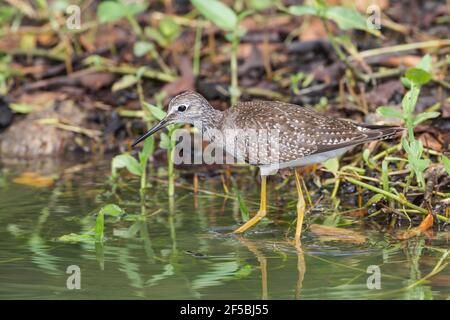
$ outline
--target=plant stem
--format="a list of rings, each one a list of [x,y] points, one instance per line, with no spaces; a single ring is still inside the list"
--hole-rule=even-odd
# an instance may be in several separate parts
[[[138,35],[139,38],[142,38],[143,33],[141,28],[136,20],[132,15],[128,15],[127,18],[135,34]]]
[[[136,74],[139,68],[129,65],[122,64],[118,66],[109,65],[105,65],[95,66],[91,69],[98,71],[104,71],[121,74]],[[142,75],[142,77],[151,79],[155,79],[166,82],[172,82],[178,79],[178,77],[171,74],[158,71],[152,69],[146,68],[145,72]]]
[[[231,44],[232,44],[231,49],[231,59],[230,63],[231,71],[231,85],[230,89],[231,101],[231,105],[232,105],[236,104],[240,95],[239,93],[238,80],[238,69],[237,56],[237,52],[239,41],[239,39],[236,33],[237,32],[234,32],[232,37],[233,37]]]
[[[370,77],[361,72],[354,66],[351,63],[345,54],[341,49],[327,23],[326,18],[322,18],[322,25],[323,25],[327,35],[328,39],[339,59],[349,68],[351,72],[356,78],[361,80],[367,83],[370,79]]]
[[[450,39],[440,39],[438,40],[434,40],[414,43],[397,45],[388,47],[377,48],[359,52],[359,57],[366,58],[383,54],[392,53],[397,53],[401,51],[405,51],[419,49],[434,47],[446,46],[450,45]]]
[[[403,205],[417,210],[423,215],[427,215],[428,211],[425,209],[421,207],[415,205],[409,202],[405,199],[384,190],[357,180],[349,177],[343,176],[343,178],[352,183],[360,186],[370,190],[374,192],[382,194],[387,197],[396,201]],[[436,215],[439,220],[447,222],[450,221],[450,219],[447,218],[441,215]]]
[[[201,47],[202,43],[201,42],[202,34],[202,30],[203,30],[201,25],[196,26],[195,43],[194,48],[193,67],[193,72],[194,76],[198,76],[200,72],[200,65]]]
[[[339,189],[340,183],[340,178],[336,173],[335,178],[335,184],[331,195],[331,199],[337,198],[336,197],[337,193]]]
[[[173,148],[172,148],[167,151],[167,155],[168,159],[167,158],[168,164],[168,178],[169,182],[168,187],[168,196],[170,197],[174,196],[175,190],[174,175],[174,171],[173,154],[175,149]]]
[[[144,195],[146,187],[146,171],[147,163],[143,164],[141,177],[140,184],[140,188],[141,198]]]

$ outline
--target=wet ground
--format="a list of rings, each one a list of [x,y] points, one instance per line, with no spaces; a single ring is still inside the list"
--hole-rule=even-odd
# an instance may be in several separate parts
[[[64,164],[62,173],[55,180],[42,172],[40,179],[22,174],[28,170],[21,165],[3,165],[0,177],[0,292],[0,299],[24,298],[29,299],[130,299],[134,298],[153,299],[378,299],[450,299],[450,269],[448,265],[449,232],[435,232],[431,238],[421,236],[405,241],[395,240],[389,235],[372,227],[370,221],[350,217],[340,218],[340,211],[326,208],[321,212],[310,213],[306,221],[309,227],[303,232],[302,247],[297,249],[290,243],[295,215],[295,188],[287,185],[275,192],[271,185],[271,207],[268,219],[243,237],[228,235],[242,221],[238,203],[234,196],[225,197],[220,177],[200,178],[200,189],[209,191],[195,195],[188,189],[177,187],[175,198],[168,198],[163,169],[153,169],[151,175],[152,187],[147,191],[144,206],[139,199],[139,181],[126,175],[116,187],[108,181],[109,162],[105,160],[78,166]],[[101,207],[110,203],[118,204],[127,214],[106,220],[106,240],[103,245],[92,242],[65,242],[57,240],[60,236],[87,231],[95,222],[95,215]],[[259,195],[258,186],[250,175],[241,175],[236,186],[251,209],[256,209]],[[312,224],[339,226],[351,232],[350,240],[335,239],[312,232]],[[68,290],[67,285],[67,268],[74,265],[80,268],[81,289]],[[192,180],[176,180],[189,188]]]

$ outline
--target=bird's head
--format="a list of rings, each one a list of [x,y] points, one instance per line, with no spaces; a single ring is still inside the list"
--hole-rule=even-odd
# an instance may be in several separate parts
[[[168,125],[176,123],[187,123],[196,125],[197,123],[201,125],[202,120],[208,112],[213,109],[205,98],[201,95],[195,92],[188,91],[174,97],[170,102],[168,107],[168,111],[165,117],[157,124],[133,143],[133,147],[150,136]]]

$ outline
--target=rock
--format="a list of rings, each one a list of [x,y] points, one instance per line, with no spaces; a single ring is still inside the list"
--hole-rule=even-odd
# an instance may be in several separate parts
[[[0,131],[10,125],[13,119],[13,114],[9,106],[7,101],[5,97],[0,96]]]
[[[73,145],[72,140],[74,137],[74,133],[60,128],[53,124],[45,124],[39,123],[39,120],[48,119],[57,119],[61,122],[69,124],[73,126],[81,126],[86,117],[85,113],[80,110],[72,101],[68,100],[56,103],[53,107],[40,111],[31,113],[21,120],[16,122],[13,126],[9,127],[0,137],[0,158],[10,158],[31,159],[40,157],[60,155],[66,150],[69,145]]]

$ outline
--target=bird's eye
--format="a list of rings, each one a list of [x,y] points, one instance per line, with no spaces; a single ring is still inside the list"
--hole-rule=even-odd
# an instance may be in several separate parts
[[[185,111],[187,107],[185,105],[182,105],[178,106],[178,111],[180,112],[184,112]]]

